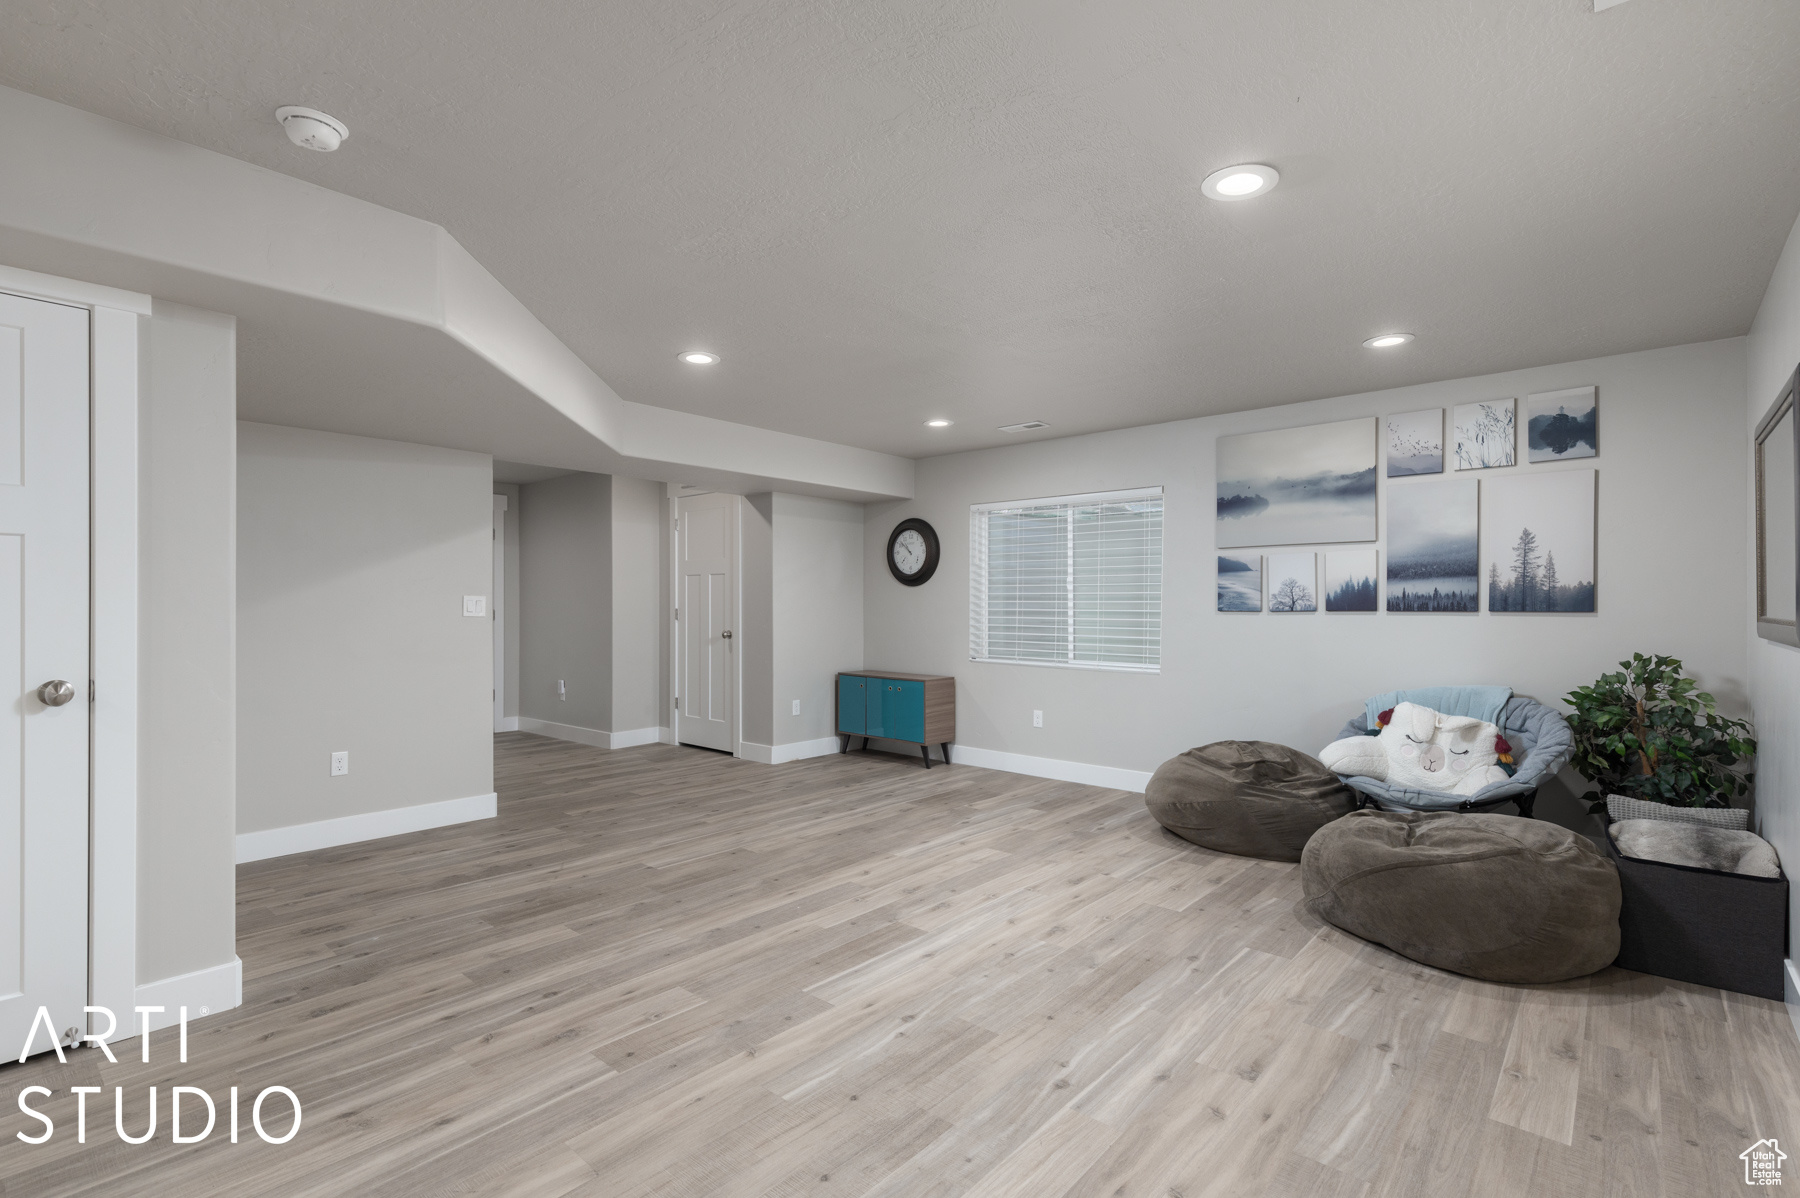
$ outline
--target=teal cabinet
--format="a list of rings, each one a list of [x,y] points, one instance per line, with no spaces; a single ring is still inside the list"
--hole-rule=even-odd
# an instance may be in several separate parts
[[[852,738],[863,737],[865,749],[869,736],[918,744],[928,767],[930,763],[929,744],[940,744],[946,764],[950,761],[949,746],[954,739],[955,686],[953,677],[862,672],[837,675],[837,732],[844,738],[843,751],[847,753]]]
[[[883,731],[878,734],[888,738],[918,743],[924,743],[924,683],[912,680],[884,680],[882,684]]]
[[[866,694],[870,680],[858,675],[838,675],[837,730],[840,734],[855,735],[865,735]]]

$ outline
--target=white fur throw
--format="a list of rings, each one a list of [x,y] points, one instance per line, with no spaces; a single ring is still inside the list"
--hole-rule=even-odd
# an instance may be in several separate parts
[[[1371,777],[1402,787],[1470,796],[1509,777],[1497,762],[1496,742],[1499,732],[1496,725],[1471,717],[1447,715],[1413,703],[1401,703],[1394,708],[1389,721],[1377,737],[1357,736],[1334,741],[1318,755],[1325,766],[1338,774]]]
[[[1772,845],[1752,832],[1652,819],[1629,819],[1616,822],[1611,826],[1612,837],[1620,852],[1629,857],[1716,871],[1772,878],[1779,876],[1778,858]]]

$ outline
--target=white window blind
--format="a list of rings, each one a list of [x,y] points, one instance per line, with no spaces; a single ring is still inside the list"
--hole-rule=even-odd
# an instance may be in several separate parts
[[[1152,671],[1160,668],[1163,499],[1161,488],[978,505],[971,507],[971,657],[977,660]]]

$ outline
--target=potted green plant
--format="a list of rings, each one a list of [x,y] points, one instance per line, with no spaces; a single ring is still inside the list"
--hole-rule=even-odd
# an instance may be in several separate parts
[[[1671,657],[1634,654],[1620,669],[1568,694],[1574,743],[1573,767],[1601,788],[1591,809],[1615,820],[1651,818],[1745,829],[1749,811],[1730,804],[1749,792],[1756,744],[1749,723],[1718,715],[1715,699],[1684,674],[1681,661]],[[1787,879],[1757,877],[1624,856],[1607,825],[1603,837],[1620,876],[1620,968],[1778,999],[1784,998],[1783,958],[1786,954]]]
[[[1616,672],[1604,674],[1593,685],[1576,688],[1566,697],[1574,712],[1567,720],[1574,737],[1573,767],[1600,788],[1591,808],[1597,814],[1611,807],[1614,818],[1673,818],[1722,826],[1746,827],[1747,812],[1732,807],[1732,801],[1748,794],[1753,777],[1747,768],[1757,749],[1749,723],[1719,715],[1713,695],[1700,691],[1677,658],[1636,654]],[[1690,809],[1678,814],[1667,808]]]

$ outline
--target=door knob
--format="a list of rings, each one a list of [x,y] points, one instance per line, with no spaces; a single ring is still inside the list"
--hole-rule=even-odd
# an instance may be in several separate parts
[[[56,679],[47,682],[38,687],[36,693],[42,703],[47,706],[56,707],[66,704],[74,697],[75,690],[71,683],[65,680]]]
[[[729,640],[732,639],[733,633],[729,630],[724,630],[721,634],[723,639]]]

